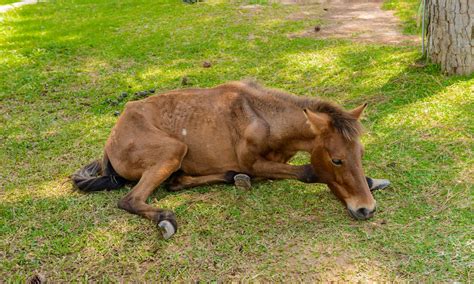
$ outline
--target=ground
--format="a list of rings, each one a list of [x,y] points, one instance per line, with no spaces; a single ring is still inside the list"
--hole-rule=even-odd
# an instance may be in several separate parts
[[[419,37],[416,35],[408,35],[401,32],[399,19],[395,17],[393,11],[382,9],[383,0],[331,0],[321,1],[309,0],[299,5],[302,10],[289,16],[289,19],[300,20],[306,20],[319,17],[323,19],[322,24],[291,34],[290,37],[311,37],[327,39],[348,39],[359,42],[385,44],[413,45],[419,42]],[[300,3],[295,0],[294,5]],[[317,13],[322,9],[324,13]]]
[[[206,1],[191,5],[169,0],[80,1],[55,1],[22,7],[0,16],[0,150],[1,170],[0,189],[0,280],[12,283],[42,272],[51,282],[83,281],[222,280],[314,280],[365,281],[370,280],[453,281],[472,282],[473,245],[472,226],[474,77],[446,77],[434,66],[420,61],[419,45],[391,45],[293,35],[326,24],[324,6],[314,6],[308,19],[291,18],[302,11],[302,6],[270,3]],[[137,91],[155,89],[159,92],[182,87],[183,76],[187,78],[188,86],[208,87],[231,80],[252,77],[269,86],[280,88],[299,95],[318,96],[337,102],[348,108],[369,101],[369,107],[363,122],[366,132],[362,140],[366,149],[364,160],[365,171],[371,176],[389,178],[393,183],[389,189],[375,193],[378,209],[375,218],[364,222],[352,220],[341,205],[325,186],[303,184],[296,181],[261,182],[247,192],[225,185],[203,187],[170,194],[159,188],[149,201],[153,205],[175,210],[180,226],[178,233],[169,241],[162,240],[152,223],[118,209],[115,202],[130,189],[87,194],[74,191],[67,176],[88,162],[101,156],[103,145],[116,119],[114,115]],[[406,33],[416,32],[414,5],[407,0],[391,0],[385,4],[401,17]],[[308,157],[300,154],[292,163],[304,163]],[[243,6],[260,4],[259,9],[248,9]],[[211,62],[211,68],[202,68],[205,61]],[[127,92],[127,98],[118,100],[122,92]]]

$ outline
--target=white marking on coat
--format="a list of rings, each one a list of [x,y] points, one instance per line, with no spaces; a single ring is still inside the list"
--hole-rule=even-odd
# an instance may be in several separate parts
[[[181,133],[182,133],[183,136],[186,136],[187,134],[187,130],[184,128],[183,128]]]

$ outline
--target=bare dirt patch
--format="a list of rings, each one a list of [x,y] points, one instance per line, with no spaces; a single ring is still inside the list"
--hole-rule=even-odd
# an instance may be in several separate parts
[[[312,27],[301,32],[290,34],[289,37],[304,37],[325,38],[350,39],[358,42],[390,44],[406,44],[410,45],[419,43],[419,36],[403,35],[400,28],[401,24],[398,18],[394,16],[393,12],[384,10],[381,8],[383,0],[321,0],[319,1],[294,1],[293,4],[298,5],[304,5],[305,10],[289,17],[291,19],[302,20],[307,19],[312,16],[319,17],[323,20],[323,24],[319,28]],[[322,14],[313,11],[322,10]],[[289,4],[288,0],[284,0],[285,4]]]

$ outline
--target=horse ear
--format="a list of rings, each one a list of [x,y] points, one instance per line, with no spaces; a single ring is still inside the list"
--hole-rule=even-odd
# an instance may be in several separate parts
[[[307,109],[303,109],[303,111],[312,130],[315,134],[319,134],[323,132],[329,128],[330,123],[330,119],[327,114],[313,112]]]
[[[365,103],[361,105],[350,111],[348,112],[356,119],[360,119],[361,116],[364,110],[367,106],[369,104]]]

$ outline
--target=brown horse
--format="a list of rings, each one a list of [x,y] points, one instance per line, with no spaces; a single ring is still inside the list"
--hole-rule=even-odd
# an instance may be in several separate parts
[[[359,140],[361,126],[358,120],[367,104],[348,112],[336,105],[316,99],[299,97],[276,90],[266,89],[252,82],[232,82],[209,89],[193,89],[177,90],[127,103],[124,112],[119,118],[105,146],[103,162],[94,162],[73,174],[73,183],[82,190],[89,191],[119,188],[129,181],[138,181],[131,191],[118,202],[118,207],[156,222],[164,231],[164,237],[168,238],[176,232],[177,224],[173,212],[148,205],[145,201],[157,187],[166,181],[171,191],[205,184],[222,183],[234,183],[242,187],[250,187],[249,177],[263,179],[295,179],[309,183],[325,183],[340,200],[344,202],[351,215],[357,219],[368,219],[375,213],[376,203],[369,189],[384,188],[389,181],[365,178],[361,162],[363,148]],[[300,166],[291,165],[287,163],[299,150],[311,153],[311,164]]]

